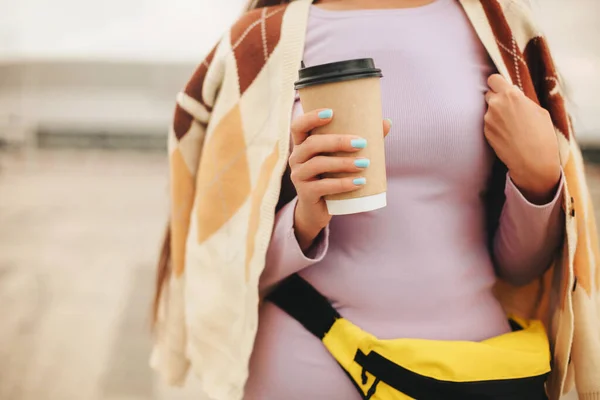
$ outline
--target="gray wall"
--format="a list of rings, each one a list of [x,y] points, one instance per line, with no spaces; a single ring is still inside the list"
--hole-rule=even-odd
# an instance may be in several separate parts
[[[71,131],[78,130],[82,133],[102,132],[135,134],[166,133],[173,108],[175,95],[196,67],[191,64],[174,64],[106,62],[56,62],[15,63],[0,65],[0,135],[10,136],[14,140],[30,131]]]

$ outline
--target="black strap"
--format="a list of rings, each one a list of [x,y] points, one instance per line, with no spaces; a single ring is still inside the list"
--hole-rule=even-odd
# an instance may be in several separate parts
[[[295,273],[278,285],[266,298],[298,321],[309,331],[322,340],[325,335],[331,328],[337,319],[341,318],[340,314],[336,311],[326,298],[311,285]]]

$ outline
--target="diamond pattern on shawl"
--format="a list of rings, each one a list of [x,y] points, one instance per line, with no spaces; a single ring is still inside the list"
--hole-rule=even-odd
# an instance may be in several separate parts
[[[524,57],[532,76],[536,78],[534,84],[539,100],[541,106],[550,111],[554,125],[565,137],[569,138],[569,119],[566,110],[564,99],[560,93],[558,76],[546,40],[542,37],[536,37],[529,41],[524,50]]]
[[[246,144],[239,107],[237,104],[220,122],[206,142],[204,147],[197,178],[197,190],[196,217],[198,221],[198,244],[202,243],[221,228],[241,207],[249,196],[251,187],[250,174],[247,157]]]
[[[190,129],[192,124],[193,118],[189,113],[184,110],[178,105],[177,105],[175,110],[173,123],[173,127],[176,138],[180,140],[187,134]]]
[[[196,100],[205,107],[209,111],[213,110],[211,106],[205,102],[202,93],[206,75],[209,67],[213,60],[214,56],[216,52],[217,46],[215,46],[200,65],[197,68],[192,77],[186,86],[184,92],[188,95]]]
[[[276,6],[258,9],[250,12],[243,16],[231,30],[231,44],[238,67],[238,74],[240,90],[242,95],[255,79],[274,50],[280,39],[280,28],[285,8],[285,6]]]
[[[187,85],[184,92],[203,106],[207,111],[211,111],[211,107],[206,104],[203,99],[202,92],[207,71],[214,57],[216,50],[216,45],[202,63],[197,68]],[[178,140],[181,140],[189,131],[192,125],[193,117],[190,113],[184,110],[178,103],[175,110],[173,126],[175,135]]]
[[[481,1],[481,3],[491,27],[505,64],[508,70],[512,80],[528,97],[537,102],[537,96],[529,73],[523,57],[502,10],[502,7],[497,0]]]

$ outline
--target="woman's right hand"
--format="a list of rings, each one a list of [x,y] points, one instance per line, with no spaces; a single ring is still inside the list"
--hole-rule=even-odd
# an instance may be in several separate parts
[[[294,146],[289,161],[291,172],[291,180],[295,187],[298,197],[294,218],[294,226],[296,237],[303,251],[307,250],[319,234],[329,223],[331,219],[323,196],[349,192],[359,189],[366,181],[357,177],[333,178],[320,178],[321,174],[336,172],[358,173],[368,167],[370,160],[352,155],[367,146],[366,140],[357,136],[340,134],[310,135],[311,130],[330,123],[333,117],[333,112],[329,109],[321,109],[309,112],[294,119],[291,126],[291,133]],[[389,120],[385,120],[383,126],[384,136],[389,132],[391,125]],[[340,152],[348,153],[348,157],[332,156],[328,154]]]

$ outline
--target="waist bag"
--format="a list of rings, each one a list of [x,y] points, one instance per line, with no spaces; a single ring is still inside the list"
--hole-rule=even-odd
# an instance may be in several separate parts
[[[349,377],[364,400],[488,399],[537,400],[546,399],[545,381],[550,369],[550,358],[549,342],[543,326],[539,321],[528,321],[516,318],[510,319],[513,332],[479,342],[408,339],[381,340],[366,332],[342,317],[318,291],[298,275],[293,275],[281,284],[266,298],[301,323],[304,327],[320,339]]]

